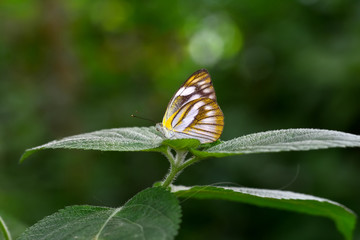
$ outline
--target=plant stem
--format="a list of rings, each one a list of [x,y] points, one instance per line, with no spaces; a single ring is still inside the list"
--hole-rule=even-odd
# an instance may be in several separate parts
[[[182,170],[199,160],[201,158],[193,157],[185,161],[185,158],[188,152],[189,151],[185,151],[175,150],[176,154],[175,158],[171,153],[169,149],[166,155],[169,160],[170,164],[170,168],[169,172],[162,183],[163,188],[164,187],[168,187],[175,179],[180,173]]]
[[[173,166],[175,165],[171,166],[170,171],[166,177],[162,184],[162,186],[166,188],[167,187],[172,183],[176,176],[178,172],[176,167]]]
[[[187,167],[191,165],[200,160],[202,159],[199,158],[194,156],[194,157],[191,158],[187,160],[180,166],[179,166],[178,170],[179,168],[179,171],[181,171]]]
[[[175,160],[173,154],[171,152],[171,148],[169,147],[168,146],[166,152],[162,152],[167,158],[169,161],[171,166],[173,166],[175,164]]]
[[[188,151],[175,150],[176,153],[175,158],[171,152],[170,148],[168,148],[166,155],[169,160],[170,164],[170,170],[168,174],[162,184],[163,187],[168,187],[175,179],[179,173],[180,172],[179,168],[182,164],[183,163],[188,152]]]
[[[12,240],[11,234],[10,233],[5,223],[1,217],[0,215],[0,232],[2,232],[4,236],[5,240]]]

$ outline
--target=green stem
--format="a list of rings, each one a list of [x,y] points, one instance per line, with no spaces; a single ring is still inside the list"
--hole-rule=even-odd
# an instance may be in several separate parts
[[[169,161],[171,166],[173,166],[175,164],[175,160],[173,154],[171,152],[171,148],[169,147],[168,146],[166,152],[162,152],[167,158]]]
[[[162,184],[163,187],[168,187],[175,179],[179,173],[180,171],[179,167],[182,165],[188,152],[188,151],[175,150],[176,152],[175,158],[171,152],[170,148],[168,148],[168,150],[166,154],[165,154],[169,160],[171,167],[170,165],[170,170],[168,174]]]
[[[177,175],[178,172],[176,167],[172,166],[171,165],[170,171],[166,177],[162,184],[162,186],[166,188],[167,187],[172,183]]]
[[[4,236],[5,240],[12,240],[11,234],[10,233],[5,223],[1,217],[0,215],[0,232],[2,232]]]
[[[202,159],[198,157],[193,156],[195,157],[193,157],[187,160],[180,166],[179,166],[178,170],[181,171],[187,167],[191,165],[200,160]]]
[[[196,157],[195,156],[185,161],[185,158],[188,152],[189,151],[179,151],[181,150],[176,151],[176,156],[174,157],[169,148],[167,152],[168,153],[164,153],[167,157],[169,160],[170,164],[170,168],[169,172],[162,183],[163,188],[164,187],[168,187],[175,179],[181,172],[184,169],[194,163],[200,160],[200,158]]]

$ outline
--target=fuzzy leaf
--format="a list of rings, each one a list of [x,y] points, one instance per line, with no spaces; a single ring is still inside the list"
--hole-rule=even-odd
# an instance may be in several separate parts
[[[285,130],[279,130],[263,132],[242,136],[228,141],[224,141],[217,145],[209,148],[203,151],[191,150],[193,154],[202,157],[218,157],[243,154],[271,152],[290,151],[301,151],[330,148],[343,147],[360,147],[360,136],[352,134],[337,131],[313,129],[289,129]]]
[[[153,127],[135,127],[131,128],[126,128],[108,129],[67,137],[60,140],[52,141],[46,144],[26,150],[19,161],[21,162],[32,154],[40,150],[47,149],[63,148],[64,149],[77,149],[90,150],[111,151],[154,151],[162,144],[163,139],[160,133]]]
[[[122,207],[117,208],[113,208],[89,206],[71,206],[61,210],[56,213],[45,218],[26,230],[19,240],[66,240],[70,239],[85,240],[115,240],[119,239],[128,240],[141,240],[145,239],[150,240],[169,240],[174,239],[179,227],[181,214],[178,201],[174,195],[163,188],[157,187],[144,190],[135,196]]]
[[[250,204],[264,207],[268,207],[287,210],[330,218],[334,221],[338,229],[344,236],[348,240],[352,239],[352,236],[356,221],[356,215],[351,210],[340,204],[326,199],[288,191],[272,190],[259,189],[239,187],[201,186],[186,187],[184,186],[171,186],[171,191],[177,196],[183,198],[214,199],[220,199]]]

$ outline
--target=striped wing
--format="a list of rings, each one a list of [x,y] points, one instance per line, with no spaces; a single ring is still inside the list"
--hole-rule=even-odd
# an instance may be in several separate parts
[[[224,117],[222,112],[216,101],[215,92],[208,72],[204,68],[192,74],[179,89],[175,94],[170,101],[163,119],[162,125],[167,136],[171,138],[193,138],[197,139],[202,143],[207,143],[215,141],[219,138],[222,132],[224,124]]]

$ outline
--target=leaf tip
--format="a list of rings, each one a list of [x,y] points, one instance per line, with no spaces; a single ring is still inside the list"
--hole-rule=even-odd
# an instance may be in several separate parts
[[[19,160],[19,164],[23,163],[24,160],[30,155],[27,150],[21,155],[21,156]]]
[[[19,160],[19,164],[23,163],[25,159],[26,159],[36,151],[37,150],[31,149],[27,149],[21,156]]]

